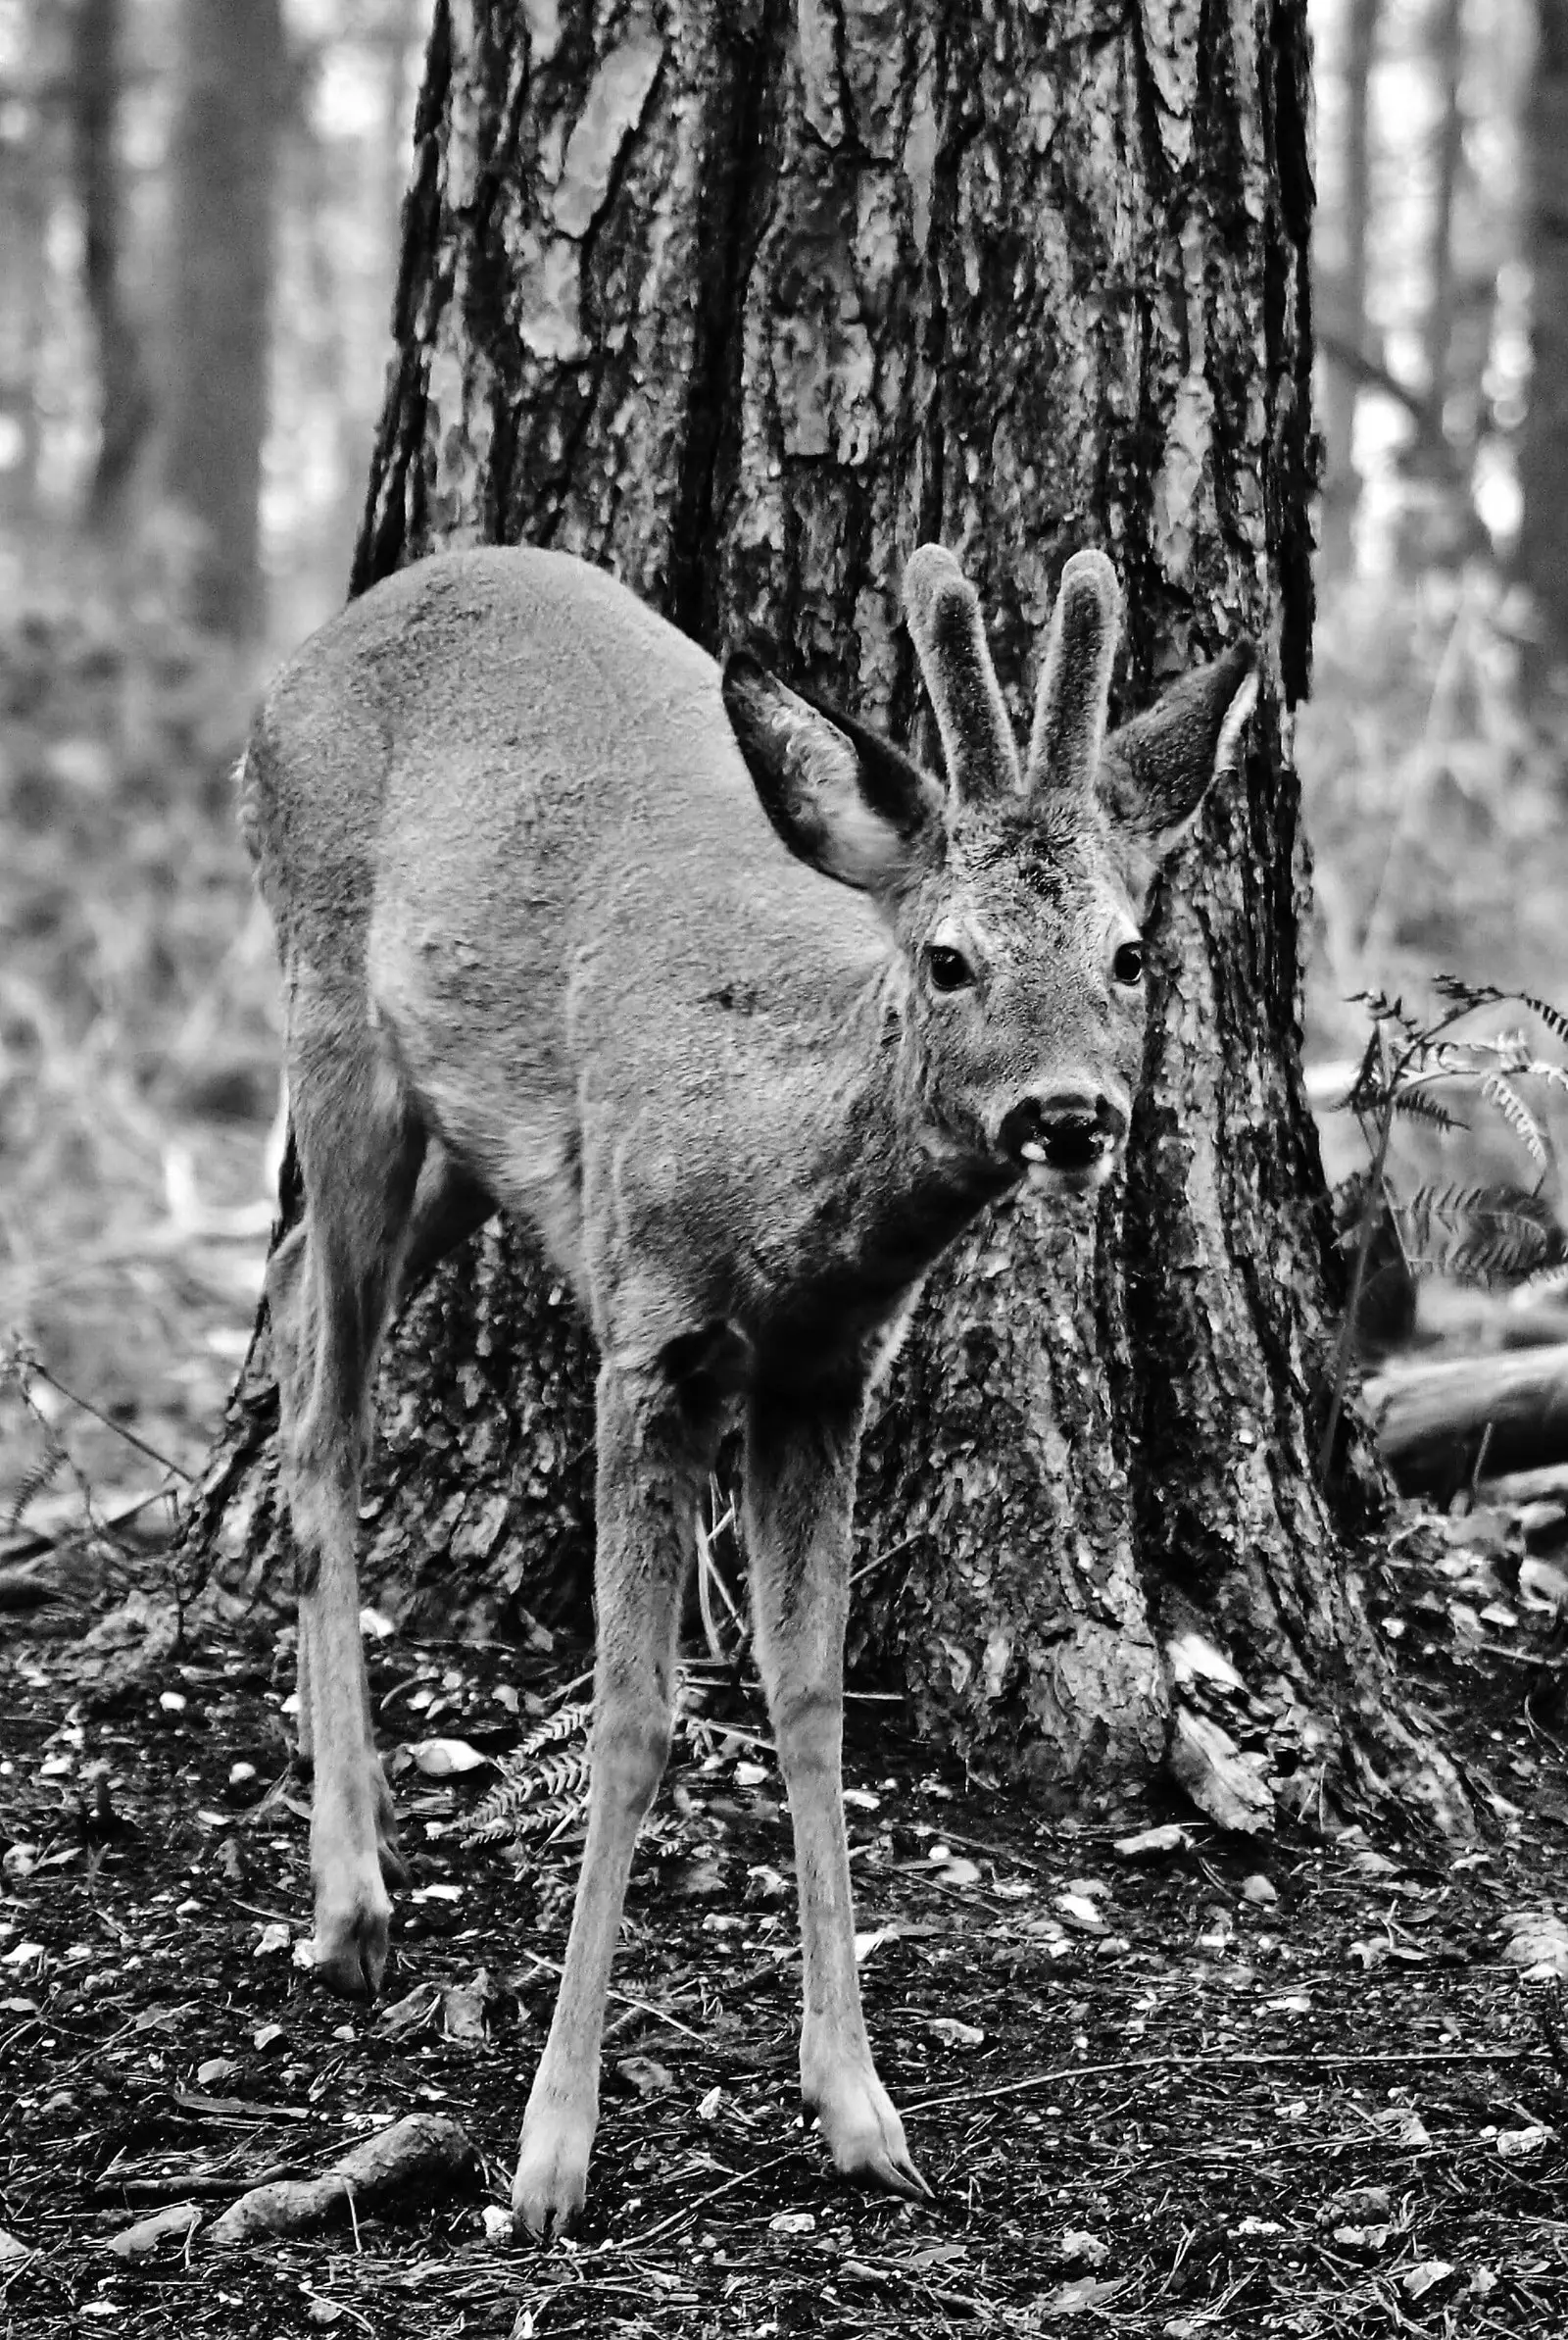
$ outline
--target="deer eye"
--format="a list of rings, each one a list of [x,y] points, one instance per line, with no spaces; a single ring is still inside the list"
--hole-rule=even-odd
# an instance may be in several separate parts
[[[1118,984],[1128,987],[1136,986],[1142,981],[1145,971],[1145,951],[1142,941],[1130,941],[1121,945],[1115,953],[1112,964],[1112,977]]]
[[[926,962],[933,987],[939,992],[951,993],[972,983],[975,979],[972,968],[961,952],[950,946],[933,945],[928,948]]]

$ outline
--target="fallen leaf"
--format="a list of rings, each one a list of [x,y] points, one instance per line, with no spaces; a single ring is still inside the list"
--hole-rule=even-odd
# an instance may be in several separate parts
[[[983,2029],[955,2017],[947,2016],[936,2016],[928,2019],[927,2029],[951,2045],[968,2048],[978,2047],[984,2042],[986,2035]]]
[[[1193,1842],[1190,1832],[1178,1823],[1167,1823],[1148,1828],[1116,1840],[1112,1849],[1122,1859],[1138,1859],[1155,1857],[1190,1849]]]
[[[1506,1963],[1528,1969],[1534,1978],[1544,1979],[1551,1974],[1568,1981],[1568,1925],[1549,1912],[1516,1912],[1503,1918],[1508,1937],[1501,1954]]]
[[[433,2016],[441,2000],[439,1985],[427,1982],[416,1985],[400,1999],[383,2010],[377,2019],[379,2028],[395,2034],[411,2029],[427,2020]]]
[[[1080,1893],[1062,1892],[1053,1897],[1053,1906],[1068,1924],[1083,1932],[1102,1933],[1106,1931],[1106,1920],[1095,1901],[1088,1896]]]
[[[486,1766],[489,1759],[465,1740],[447,1737],[433,1737],[412,1744],[406,1751],[422,1775],[433,1778],[442,1778],[467,1772]]]
[[[1038,2310],[1043,2316],[1061,2317],[1090,2313],[1103,2306],[1126,2285],[1126,2277],[1106,2279],[1095,2276],[1085,2276],[1061,2286],[1038,2302]]]
[[[1405,2272],[1400,2278],[1400,2287],[1411,2301],[1420,2299],[1450,2276],[1454,2270],[1451,2263],[1435,2258],[1420,2262]]]
[[[486,2007],[493,1994],[487,1970],[481,1967],[468,1984],[449,1986],[443,1993],[443,2027],[447,2038],[457,2041],[483,2042],[487,2032]]]
[[[1555,2138],[1556,2131],[1543,2124],[1532,2124],[1515,2129],[1499,2131],[1495,2141],[1497,2154],[1506,2161],[1521,2161],[1538,2158]]]
[[[673,2086],[673,2080],[668,2068],[655,2059],[644,2055],[634,2054],[616,2060],[616,2070],[645,2098],[668,2092]]]
[[[189,2202],[167,2207],[119,2231],[105,2242],[104,2248],[122,2259],[131,2261],[148,2256],[164,2242],[176,2237],[182,2241],[188,2238],[201,2221],[201,2213]]]
[[[1430,2135],[1418,2115],[1409,2107],[1392,2106],[1373,2116],[1375,2124],[1391,2142],[1408,2150],[1419,2150],[1431,2144]]]

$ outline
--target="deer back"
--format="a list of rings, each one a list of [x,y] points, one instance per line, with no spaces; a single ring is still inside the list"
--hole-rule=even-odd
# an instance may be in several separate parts
[[[335,1038],[368,1031],[415,1112],[497,1197],[533,1217],[578,1282],[604,1344],[641,1356],[711,1323],[740,1327],[748,1343],[801,1348],[830,1324],[878,1325],[969,1214],[1015,1182],[1098,1183],[1120,1146],[1142,1045],[1142,976],[1122,981],[1146,880],[1234,742],[1251,661],[1243,653],[1190,680],[1175,716],[1102,739],[1119,597],[1109,565],[1094,554],[1069,567],[1048,646],[1028,759],[1019,764],[971,593],[950,556],[928,547],[909,563],[906,606],[945,749],[945,779],[742,658],[726,672],[607,575],[569,557],[536,550],[475,550],[420,562],[365,596],[305,646],[263,704],[247,758],[242,818],[283,948],[292,1018],[329,1059]]]

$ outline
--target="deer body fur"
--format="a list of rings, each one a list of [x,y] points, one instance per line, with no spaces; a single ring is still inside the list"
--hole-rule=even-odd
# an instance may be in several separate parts
[[[1141,1054],[1144,1006],[1136,919],[1154,868],[1233,747],[1251,693],[1250,652],[1233,652],[1107,742],[1103,735],[1118,589],[1101,555],[1069,563],[1052,630],[1026,770],[1020,772],[972,594],[950,556],[928,547],[908,563],[905,603],[945,746],[947,785],[743,657],[719,667],[608,576],[564,555],[486,549],[430,559],[374,588],[305,646],[265,700],[243,768],[242,821],[280,940],[291,1103],[306,1207],[269,1265],[287,1492],[301,1579],[300,1741],[313,1766],[318,1970],[337,1990],[373,1996],[386,1959],[390,1881],[404,1874],[366,1699],[354,1553],[359,1477],[379,1342],[391,1313],[448,1247],[498,1207],[527,1219],[573,1283],[597,1338],[597,1684],[589,1832],[558,2006],[525,2118],[514,2203],[535,2232],[565,2222],[581,2205],[594,2127],[604,2000],[633,1843],[667,1755],[680,1599],[700,1492],[725,1426],[741,1421],[756,1642],[794,1820],[805,1961],[801,2082],[840,2167],[911,2193],[924,2189],[872,2062],[858,1996],[839,1766],[851,1515],[864,1403],[931,1263],[983,1205],[1017,1184],[1098,1185],[1122,1146]]]

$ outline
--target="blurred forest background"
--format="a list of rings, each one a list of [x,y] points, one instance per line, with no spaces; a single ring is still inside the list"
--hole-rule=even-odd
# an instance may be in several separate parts
[[[79,1511],[84,1480],[102,1517],[146,1516],[200,1462],[249,1336],[271,1214],[270,1133],[278,1103],[273,947],[234,829],[230,775],[263,672],[342,601],[380,394],[428,0],[0,0],[0,1544]],[[1315,1096],[1331,1103],[1368,1034],[1356,994],[1385,988],[1424,1005],[1438,971],[1560,997],[1568,947],[1568,0],[1312,0],[1318,96],[1317,387],[1324,451],[1315,696],[1298,725],[1318,888],[1306,1009]],[[1355,1134],[1324,1113],[1331,1173],[1354,1167]],[[1496,1168],[1461,1157],[1446,1173],[1459,1180]]]

